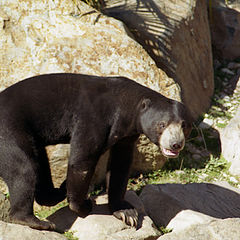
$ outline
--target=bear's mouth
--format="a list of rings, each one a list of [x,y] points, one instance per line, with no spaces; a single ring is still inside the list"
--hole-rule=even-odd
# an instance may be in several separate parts
[[[179,156],[179,152],[181,151],[168,149],[162,147],[161,149],[164,156],[170,158],[175,158]]]

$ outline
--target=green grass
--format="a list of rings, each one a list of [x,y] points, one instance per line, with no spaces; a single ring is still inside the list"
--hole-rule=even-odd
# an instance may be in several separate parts
[[[173,164],[170,164],[170,168],[168,164],[164,168],[147,174],[141,175],[138,177],[130,179],[128,185],[128,189],[134,190],[138,193],[140,193],[143,187],[150,184],[181,183],[181,184],[194,183],[212,182],[219,181],[226,181],[232,184],[230,180],[232,176],[228,171],[230,164],[221,156],[220,158],[216,158],[211,155],[209,161],[204,164],[206,165],[202,168],[189,168],[185,167],[181,169],[176,167],[176,164],[173,169]]]
[[[52,207],[42,207],[39,209],[34,211],[34,214],[40,219],[45,219],[52,214],[58,210],[66,206],[68,206],[67,200],[65,200],[56,205]]]

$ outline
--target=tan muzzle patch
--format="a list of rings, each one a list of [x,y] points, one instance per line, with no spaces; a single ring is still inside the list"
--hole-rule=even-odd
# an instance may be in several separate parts
[[[181,123],[171,123],[164,129],[159,139],[159,145],[163,155],[169,158],[177,158],[180,152],[183,148],[185,144],[185,137],[183,132],[182,125]]]

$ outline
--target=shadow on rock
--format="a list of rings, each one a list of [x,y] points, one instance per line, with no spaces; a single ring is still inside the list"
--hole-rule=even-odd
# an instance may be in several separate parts
[[[144,188],[140,196],[141,200],[143,201],[146,212],[157,226],[166,226],[179,214],[187,210],[188,214],[186,221],[191,221],[190,225],[198,223],[205,223],[214,218],[223,219],[240,217],[240,190],[232,187],[227,184],[225,184],[227,188],[215,184],[205,183],[194,183],[190,184],[171,184],[149,185]],[[183,215],[180,216],[183,223],[185,220]],[[191,216],[189,217],[189,210],[191,210]]]

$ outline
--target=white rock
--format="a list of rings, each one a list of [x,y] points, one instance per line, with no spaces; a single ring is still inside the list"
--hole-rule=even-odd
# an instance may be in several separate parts
[[[203,129],[207,129],[211,127],[212,125],[213,127],[214,121],[213,119],[205,118],[199,125],[199,127]]]
[[[238,183],[238,180],[234,177],[230,177],[229,180],[233,183]]]
[[[236,240],[240,239],[240,233],[239,228],[240,222],[240,218],[230,218],[226,219],[216,219],[208,223],[202,224],[196,224],[180,232],[174,232],[166,234],[158,238],[157,240]]]
[[[239,162],[240,156],[240,150],[239,146],[240,138],[240,106],[237,111],[235,116],[231,119],[228,125],[221,131],[220,132],[221,143],[222,149],[222,154],[225,159],[231,163],[230,169],[229,169],[231,173],[236,175],[240,175],[240,160]]]
[[[183,231],[188,228],[194,224],[205,224],[211,222],[214,218],[208,215],[200,213],[196,211],[188,210],[182,210],[170,221],[166,228],[169,229],[173,229],[174,232],[179,232]]]

